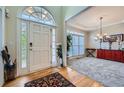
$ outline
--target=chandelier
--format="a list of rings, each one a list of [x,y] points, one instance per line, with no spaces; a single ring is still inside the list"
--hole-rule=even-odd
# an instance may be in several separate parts
[[[100,42],[100,48],[101,50],[101,45],[103,41],[104,36],[105,37],[109,38],[110,37],[106,35],[108,34],[102,32],[102,25],[103,17],[100,17],[100,32],[96,35],[95,40]]]

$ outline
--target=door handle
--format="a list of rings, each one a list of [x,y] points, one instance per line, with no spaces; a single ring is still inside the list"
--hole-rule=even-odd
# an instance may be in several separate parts
[[[33,45],[31,41],[29,44],[30,47],[29,50],[32,51],[32,48],[31,48]]]
[[[32,42],[29,43],[30,47],[32,47],[33,46]]]

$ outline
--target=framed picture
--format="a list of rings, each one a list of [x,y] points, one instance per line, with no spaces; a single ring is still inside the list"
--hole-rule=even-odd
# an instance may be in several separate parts
[[[117,40],[122,41],[124,41],[124,34],[117,34],[115,35],[110,35],[110,37],[109,38],[105,36],[103,38],[103,42],[111,42],[109,41],[113,42],[117,42]]]

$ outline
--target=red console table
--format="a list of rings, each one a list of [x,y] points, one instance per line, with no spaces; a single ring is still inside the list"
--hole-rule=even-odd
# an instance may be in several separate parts
[[[97,58],[105,59],[114,61],[123,62],[124,64],[124,51],[118,50],[113,50],[101,49],[97,49]]]

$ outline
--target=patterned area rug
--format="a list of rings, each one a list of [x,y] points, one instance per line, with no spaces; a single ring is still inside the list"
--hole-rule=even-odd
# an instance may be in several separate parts
[[[124,87],[124,63],[121,63],[113,61],[106,60],[94,58],[87,57],[85,58],[81,58],[83,59],[76,60],[69,62],[68,63],[70,67],[78,72],[80,72],[80,73],[89,77],[99,82],[105,86],[112,87]]]
[[[75,87],[72,83],[63,77],[60,73],[56,72],[56,73],[51,74],[41,78],[31,81],[25,84],[25,87]]]

